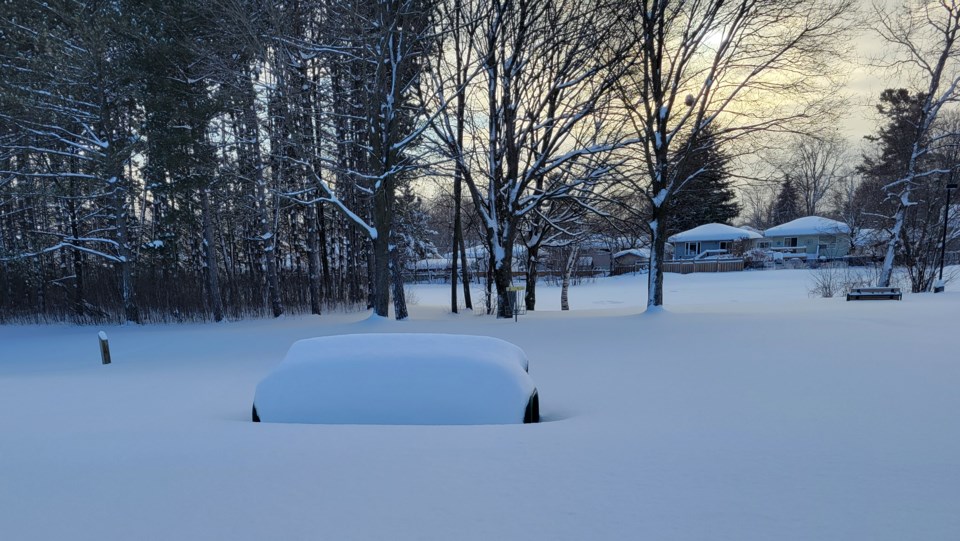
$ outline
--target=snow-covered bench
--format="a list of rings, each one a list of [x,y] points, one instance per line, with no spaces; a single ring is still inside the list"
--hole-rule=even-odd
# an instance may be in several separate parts
[[[253,421],[269,422],[343,424],[502,424],[540,421],[538,391],[528,373],[528,358],[519,347],[499,339],[481,336],[433,334],[356,334],[307,339],[294,343],[281,363],[257,386],[253,409]]]
[[[902,293],[900,288],[892,287],[865,287],[861,288],[854,288],[850,289],[846,296],[846,301],[855,300],[902,300]]]

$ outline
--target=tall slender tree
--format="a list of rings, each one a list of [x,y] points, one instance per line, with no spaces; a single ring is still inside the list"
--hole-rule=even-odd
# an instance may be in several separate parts
[[[836,118],[834,96],[840,79],[836,66],[842,63],[846,30],[852,23],[853,0],[804,0],[785,2],[747,0],[688,2],[637,0],[630,11],[636,15],[631,35],[637,40],[639,61],[629,78],[620,83],[624,113],[629,116],[630,136],[638,138],[635,167],[628,178],[645,198],[652,250],[648,286],[647,308],[663,305],[663,262],[672,200],[695,178],[678,167],[699,147],[707,129],[722,147],[729,142],[744,142],[750,135],[782,130],[798,130],[825,117]]]
[[[894,262],[901,242],[909,208],[917,203],[913,197],[915,190],[924,184],[931,174],[944,172],[938,168],[930,169],[924,166],[924,158],[931,150],[931,146],[936,140],[932,137],[937,118],[946,105],[956,100],[960,87],[960,4],[955,0],[946,0],[937,2],[909,1],[887,11],[878,6],[875,10],[877,31],[882,39],[896,48],[895,67],[907,67],[913,71],[921,82],[919,106],[916,117],[912,119],[910,132],[904,146],[909,150],[906,160],[897,175],[883,189],[898,202],[878,284],[882,287],[889,286],[892,278]]]

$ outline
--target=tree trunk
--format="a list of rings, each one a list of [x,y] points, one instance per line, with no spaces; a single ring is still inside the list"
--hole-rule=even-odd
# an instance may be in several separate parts
[[[462,188],[461,184],[462,180],[459,167],[454,173],[454,213],[453,250],[451,264],[451,313],[458,313],[458,301],[457,297],[458,279],[458,260],[460,249],[460,243],[462,235],[461,218],[461,192]]]
[[[538,276],[539,252],[541,245],[538,243],[528,247],[527,260],[526,278],[525,305],[527,311],[535,311],[536,295],[536,288]]]
[[[308,276],[311,310],[312,314],[317,315],[321,314],[320,264],[320,244],[318,228],[317,211],[316,204],[308,204],[306,210],[306,214],[305,218],[307,225]]]
[[[461,263],[462,273],[463,291],[465,303],[465,308],[472,311],[473,309],[472,299],[470,287],[471,280],[471,276],[466,253],[464,237],[461,230],[461,234],[459,239]]]
[[[462,260],[465,304],[467,309],[472,309],[472,302],[470,298],[468,271],[466,264],[466,255],[463,249],[464,244],[462,225],[462,188],[463,176],[461,160],[457,160],[454,176],[454,224],[453,255],[451,279],[451,300],[452,312],[457,313],[458,309],[457,300],[457,261],[458,251],[463,255]],[[461,31],[462,5],[460,0],[456,0],[454,6],[455,25],[453,29],[455,53],[455,77],[457,88],[461,88],[465,78],[461,48]],[[456,111],[455,115],[456,137],[456,148],[458,153],[463,153],[463,148],[466,92],[461,90],[456,93]]]
[[[375,315],[383,317],[389,317],[390,279],[390,259],[389,240],[387,235],[379,235],[373,242],[373,262],[372,307]]]
[[[665,258],[666,230],[666,214],[663,206],[653,205],[652,210],[652,219],[650,223],[652,250],[651,248],[650,266],[648,276],[648,291],[647,308],[663,306],[663,276],[662,263]]]
[[[569,310],[568,293],[570,282],[570,278],[579,254],[579,248],[575,246],[571,250],[564,267],[563,273],[561,295],[561,310],[565,311]]]
[[[238,149],[241,171],[255,186],[255,202],[261,249],[259,255],[261,269],[265,274],[268,297],[274,317],[282,315],[284,309],[280,295],[279,280],[277,272],[275,248],[276,244],[275,232],[273,231],[267,195],[267,181],[264,177],[260,152],[260,129],[256,106],[255,75],[248,71],[241,82],[243,86],[242,97],[243,133],[243,142]]]
[[[263,247],[262,256],[266,271],[268,295],[274,318],[283,315],[284,308],[280,294],[279,278],[277,264],[277,256],[275,252],[276,244],[276,235],[271,226],[271,222],[266,208],[262,208],[261,213],[262,235],[261,235]],[[265,182],[260,182],[258,189],[261,203],[266,205]]]
[[[512,301],[509,296],[513,294],[509,290],[512,284],[512,246],[504,247],[504,258],[499,265],[495,265],[493,271],[494,283],[496,288],[497,298],[497,318],[513,318]]]
[[[404,320],[408,318],[408,313],[404,289],[404,283],[402,273],[402,267],[400,263],[399,253],[394,245],[390,250],[390,263],[392,274],[393,296],[394,311],[396,320]]]
[[[83,253],[79,250],[73,250],[72,255],[72,260],[74,276],[74,295],[73,306],[74,318],[77,323],[82,323],[85,315],[85,305],[83,293],[84,289]],[[75,200],[72,196],[67,203],[70,222],[71,235],[76,239],[80,237],[78,218]],[[71,181],[71,193],[75,194],[72,179]]]
[[[907,205],[903,203],[909,200],[910,191],[908,187],[900,197],[901,203],[898,207],[895,217],[895,223],[891,233],[891,238],[889,239],[882,267],[880,276],[877,283],[877,287],[889,287],[892,279],[893,268],[897,247],[906,217]]]
[[[129,322],[140,323],[140,317],[134,295],[132,268],[132,253],[130,249],[126,212],[125,189],[120,186],[122,182],[119,175],[112,177],[114,185],[111,198],[112,208],[115,217],[116,237],[119,248],[119,261],[117,265],[120,275],[120,286],[124,317],[125,321]]]
[[[219,269],[216,252],[216,245],[210,200],[210,188],[202,188],[201,196],[204,247],[207,276],[207,283],[214,320],[218,322],[222,321],[224,317],[224,310],[220,288]]]

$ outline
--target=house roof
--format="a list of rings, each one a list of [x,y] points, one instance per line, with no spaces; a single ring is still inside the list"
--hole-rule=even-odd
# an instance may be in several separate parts
[[[617,252],[613,255],[614,259],[618,259],[627,255],[633,255],[642,258],[650,259],[650,250],[647,248],[633,248]]]
[[[758,239],[763,237],[759,233],[723,224],[715,223],[702,225],[697,227],[671,236],[668,240],[673,243],[680,242],[725,241],[729,241],[745,239]]]
[[[792,236],[809,235],[850,233],[850,227],[845,223],[823,217],[815,216],[807,216],[767,229],[764,233],[764,237]]]

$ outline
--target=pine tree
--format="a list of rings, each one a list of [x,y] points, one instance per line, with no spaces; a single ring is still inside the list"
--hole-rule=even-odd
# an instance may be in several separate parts
[[[912,94],[906,89],[886,89],[881,95],[878,110],[887,122],[878,128],[877,134],[865,138],[875,144],[875,153],[864,157],[864,161],[858,169],[863,174],[863,181],[856,193],[858,210],[869,217],[871,226],[877,228],[890,228],[894,225],[899,201],[888,192],[888,186],[907,175],[911,168],[927,173],[916,177],[911,184],[913,203],[904,209],[894,262],[904,266],[910,279],[912,292],[928,291],[932,285],[939,256],[945,188],[950,176],[948,172],[955,162],[951,157],[957,136],[953,126],[936,124],[920,138],[918,145],[926,149],[923,154],[914,156],[917,127],[927,95],[920,93]]]
[[[667,234],[670,235],[709,223],[728,223],[740,214],[741,208],[737,200],[727,168],[729,159],[718,146],[716,140],[708,130],[699,142],[694,142],[697,148],[694,152],[688,154],[683,162],[677,165],[679,171],[678,179],[688,179],[669,204]]]
[[[792,179],[789,176],[784,179],[779,192],[771,208],[771,221],[777,225],[786,223],[796,219],[802,217],[799,193],[796,188]]]

